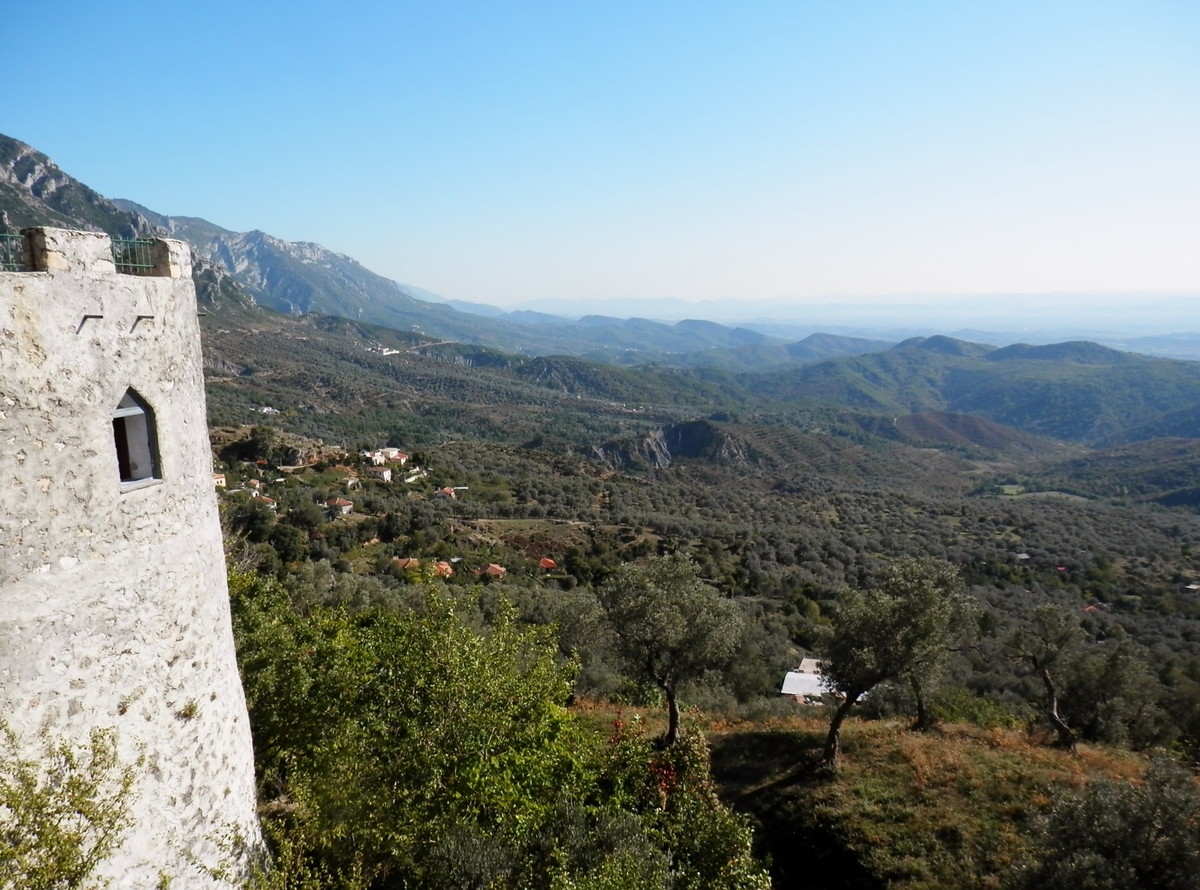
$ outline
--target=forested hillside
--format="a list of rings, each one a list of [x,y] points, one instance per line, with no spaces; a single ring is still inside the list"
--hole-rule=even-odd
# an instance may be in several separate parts
[[[222,510],[241,564],[282,587],[301,614],[334,607],[358,616],[419,614],[431,590],[474,628],[543,627],[557,659],[577,659],[571,683],[574,719],[605,739],[635,715],[659,733],[665,687],[626,658],[610,595],[630,567],[678,557],[694,567],[694,582],[735,607],[736,645],[671,686],[681,705],[684,737],[707,727],[723,799],[749,817],[779,887],[805,873],[815,886],[1037,886],[1055,841],[1045,827],[1049,807],[1087,807],[1086,788],[1122,796],[1156,750],[1198,757],[1200,736],[1200,523],[1195,450],[1189,440],[1155,440],[1092,451],[1087,433],[1048,439],[1024,430],[1071,427],[1053,407],[1077,388],[1114,393],[1132,430],[1136,390],[1152,384],[1161,391],[1141,403],[1146,414],[1193,396],[1193,367],[1067,344],[1061,349],[1000,351],[946,339],[909,343],[885,352],[774,375],[735,375],[720,369],[621,369],[574,359],[516,357],[325,317],[257,319],[248,326],[221,310],[204,319],[215,452],[228,481]],[[876,589],[891,567],[910,557],[952,566],[975,610],[965,637],[919,697],[899,672],[860,701],[843,733],[843,766],[830,775],[817,764],[826,712],[778,696],[781,679],[846,619],[847,591]],[[531,861],[515,836],[487,854],[471,825],[450,861]],[[1019,403],[1020,428],[949,409],[986,393]],[[362,453],[391,445],[408,457],[385,482]],[[659,827],[641,835],[646,850],[674,850],[681,837]],[[941,725],[926,734],[907,728],[919,705]],[[1050,719],[1044,670],[1052,677],[1056,709]],[[906,814],[895,824],[877,816],[880,806]],[[717,847],[733,862],[746,851],[735,844]],[[1071,843],[1092,844],[1085,824]],[[630,885],[661,886],[645,873]],[[1057,750],[1065,737],[1080,755]],[[1168,777],[1162,794],[1182,793]]]
[[[1200,386],[1200,363],[1137,356],[1090,343],[1067,343],[1038,347],[1017,345],[998,349],[943,337],[906,341],[889,350],[858,357],[831,360],[788,371],[741,376],[738,381],[762,399],[830,402],[876,412],[908,412],[940,410],[977,415],[1036,435],[1093,445],[1114,444],[1156,434],[1178,435],[1189,429],[1186,412],[1194,411]]]

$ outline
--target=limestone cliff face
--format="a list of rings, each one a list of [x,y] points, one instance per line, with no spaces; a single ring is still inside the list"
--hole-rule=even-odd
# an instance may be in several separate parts
[[[43,736],[82,741],[96,726],[114,729],[123,761],[140,764],[134,802],[135,824],[120,851],[100,868],[118,887],[154,887],[165,873],[175,890],[218,886],[196,863],[216,867],[231,851],[220,842],[233,830],[252,841],[256,838],[254,763],[247,714],[235,658],[206,423],[198,321],[189,250],[180,242],[155,242],[153,276],[117,274],[107,235],[42,228],[34,233],[29,252],[39,272],[0,272],[0,433],[6,444],[0,460],[0,677],[0,714],[34,755]]]
[[[256,300],[221,266],[210,262],[202,258],[196,257],[193,264],[193,281],[196,288],[198,304],[207,309],[219,310],[230,306],[255,307]]]
[[[657,469],[666,468],[679,459],[699,459],[725,463],[745,463],[752,458],[746,444],[708,420],[698,420],[673,425],[653,431],[644,438],[633,442],[609,443],[592,448],[592,456],[616,469],[636,468],[643,467]]]
[[[105,232],[122,237],[140,237],[150,233],[151,227],[144,217],[123,210],[101,195],[62,171],[49,157],[24,143],[0,134],[0,211],[7,216],[9,227],[13,230],[36,225],[65,225],[71,228]]]
[[[290,242],[261,231],[235,232],[198,218],[170,216],[156,213],[131,201],[116,199],[115,206],[145,218],[163,234],[189,242],[199,259],[233,277],[255,300],[275,310],[295,314],[323,312],[347,318],[359,318],[413,302],[397,283],[372,272],[350,257],[311,242]]]

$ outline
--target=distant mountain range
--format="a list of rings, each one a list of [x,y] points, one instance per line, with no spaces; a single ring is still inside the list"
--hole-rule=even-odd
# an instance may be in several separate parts
[[[772,413],[806,407],[847,409],[874,420],[854,421],[873,435],[944,442],[1003,438],[996,430],[954,418],[966,414],[1032,435],[1092,445],[1111,445],[1164,436],[1200,437],[1200,364],[1144,357],[1087,342],[1001,346],[942,336],[912,338],[898,344],[818,332],[794,342],[757,331],[700,320],[666,323],[591,314],[571,323],[545,314],[504,312],[467,304],[465,312],[427,293],[374,274],[353,259],[311,243],[288,242],[261,232],[236,233],[199,218],[166,216],[130,201],[110,201],[58,169],[46,156],[17,141],[0,136],[0,207],[10,227],[46,224],[101,230],[124,237],[160,232],[189,241],[195,249],[197,289],[223,328],[269,330],[268,318],[305,317],[333,337],[342,328],[330,316],[381,326],[374,334],[361,333],[339,348],[363,351],[368,340],[384,343],[383,328],[404,333],[395,346],[415,362],[464,367],[468,378],[502,373],[531,386],[615,403],[665,406],[694,390],[694,401],[724,411],[737,404]],[[211,354],[214,369],[238,376],[255,365],[256,337],[239,340],[242,353]],[[641,376],[590,362],[648,367],[653,373]],[[529,358],[555,354],[577,356],[570,359]],[[288,334],[291,350],[304,333]]]
[[[323,315],[292,316],[270,313],[237,318],[232,310],[204,318],[205,350],[214,420],[222,424],[255,423],[260,406],[297,411],[310,431],[331,441],[372,428],[379,435],[435,441],[467,435],[521,442],[535,438],[590,454],[598,447],[613,466],[664,465],[659,444],[678,457],[706,438],[666,439],[646,451],[639,437],[679,422],[705,418],[730,428],[782,426],[866,442],[885,440],[911,445],[1031,456],[1061,454],[1062,441],[1090,447],[1112,447],[1159,437],[1200,438],[1200,363],[1137,356],[1085,342],[997,348],[946,337],[916,338],[881,351],[762,371],[652,366],[624,368],[579,358],[518,356],[475,345],[432,341],[416,334]],[[714,439],[709,445],[728,455],[739,450],[735,442]],[[762,452],[761,442],[741,449],[747,454]]]
[[[749,321],[738,327],[693,318],[675,322],[592,314],[573,319],[528,307],[512,311],[477,303],[447,299],[418,287],[399,283],[370,271],[352,258],[310,242],[288,242],[261,231],[235,232],[198,217],[167,216],[127,199],[110,200],[62,171],[46,155],[15,139],[0,134],[0,208],[12,229],[41,224],[100,230],[123,238],[161,232],[190,242],[195,250],[197,287],[201,296],[216,306],[234,303],[256,304],[285,314],[324,313],[422,334],[433,339],[470,343],[525,355],[567,354],[629,366],[649,364],[673,367],[715,367],[744,372],[806,364],[833,357],[861,355],[887,348],[904,334],[899,328],[887,336],[860,336],[851,332],[866,328],[843,328],[836,333],[816,330],[809,324]],[[1200,333],[1104,339],[1107,345],[1151,355],[1190,359],[1200,358]],[[1009,344],[1022,338],[1014,333],[962,330],[956,336],[993,345]],[[704,304],[660,300],[637,303],[660,314],[704,311]]]
[[[121,238],[159,233],[187,241],[194,247],[198,293],[213,305],[257,305],[288,314],[321,313],[418,333],[433,339],[477,344],[516,353],[585,355],[596,360],[646,361],[687,366],[696,364],[693,354],[709,351],[711,363],[737,367],[762,367],[811,360],[807,346],[792,350],[786,340],[756,331],[695,320],[669,324],[647,320],[593,316],[575,321],[540,312],[509,312],[480,304],[444,300],[426,291],[377,275],[352,258],[310,242],[289,242],[261,231],[235,232],[198,217],[167,216],[130,200],[108,199],[61,170],[46,155],[15,139],[0,135],[0,207],[11,230],[32,225],[53,225],[104,231]],[[838,348],[833,340],[816,349],[823,355]],[[851,352],[861,351],[861,345],[845,341]]]
[[[571,319],[597,313],[613,316],[637,315],[659,321],[699,318],[743,327],[794,341],[818,331],[897,342],[910,337],[942,334],[999,345],[1017,342],[1042,343],[1087,339],[1115,347],[1154,351],[1187,348],[1191,358],[1200,358],[1196,343],[1200,330],[1200,293],[1101,293],[991,294],[942,294],[873,296],[837,295],[799,299],[748,300],[732,298],[692,302],[676,299],[625,299],[533,300],[508,306],[509,311],[553,312]],[[1170,357],[1185,357],[1171,351]]]
[[[210,424],[234,426],[261,422],[266,410],[294,431],[349,445],[390,440],[418,446],[460,438],[490,439],[606,463],[615,469],[661,468],[692,460],[862,475],[880,459],[924,466],[930,448],[953,450],[990,468],[1026,461],[1034,483],[1093,497],[1130,497],[1170,506],[1200,506],[1200,363],[1136,355],[1093,342],[1019,343],[976,330],[963,337],[916,336],[898,342],[784,325],[731,326],[695,319],[672,323],[592,314],[569,321],[549,313],[451,301],[375,274],[351,258],[311,243],[287,242],[262,232],[236,233],[199,218],[165,216],[131,201],[111,201],[59,170],[44,154],[0,135],[0,226],[56,225],[137,237],[163,233],[192,243],[198,297],[209,310],[202,322]],[[1200,334],[1121,340],[1124,348],[1200,356]]]

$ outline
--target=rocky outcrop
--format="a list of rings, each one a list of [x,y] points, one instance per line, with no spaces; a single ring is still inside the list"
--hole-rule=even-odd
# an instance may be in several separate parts
[[[203,368],[206,378],[217,377],[227,377],[250,376],[254,373],[253,369],[231,361],[217,351],[207,347],[203,349],[202,358]]]
[[[252,307],[256,305],[256,301],[224,268],[201,257],[194,257],[193,268],[193,282],[196,288],[198,305],[204,309],[217,310],[231,305],[236,306]]]
[[[615,469],[663,469],[682,459],[700,460],[717,463],[746,463],[752,460],[753,456],[747,444],[709,420],[698,420],[676,424],[655,430],[640,440],[608,443],[592,447],[592,457]]]
[[[142,216],[122,210],[112,202],[64,172],[48,156],[18,140],[0,134],[0,210],[7,214],[9,227],[14,230],[37,225],[59,225],[81,230],[104,232],[117,237],[142,237],[154,234],[154,227]]]

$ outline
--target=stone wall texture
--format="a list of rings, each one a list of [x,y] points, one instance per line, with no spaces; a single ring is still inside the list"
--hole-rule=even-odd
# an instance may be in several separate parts
[[[206,424],[199,327],[187,245],[162,240],[154,244],[152,277],[116,273],[107,236],[47,228],[28,231],[27,253],[36,272],[0,272],[0,715],[33,755],[47,738],[82,742],[96,726],[114,730],[124,762],[139,760],[133,826],[119,852],[101,867],[116,887],[155,887],[165,873],[173,890],[221,886],[209,871],[229,859],[232,834],[256,841],[254,767],[247,713],[233,648],[223,554]],[[118,403],[130,387],[152,408],[157,432],[160,480],[121,484],[112,418]]]

